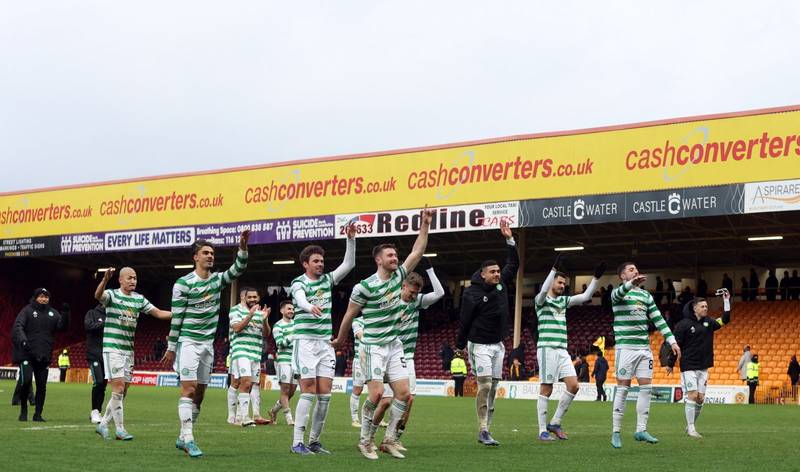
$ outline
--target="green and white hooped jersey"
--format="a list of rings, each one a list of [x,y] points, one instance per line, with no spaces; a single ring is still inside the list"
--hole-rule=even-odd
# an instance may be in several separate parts
[[[332,273],[325,273],[318,280],[313,280],[303,274],[293,280],[290,289],[290,293],[292,297],[294,306],[294,339],[309,339],[330,340],[333,334],[331,317],[333,277]],[[322,315],[318,316],[304,310],[299,306],[295,294],[299,291],[303,292],[309,304],[319,307],[322,311]]]
[[[669,344],[673,344],[676,342],[672,333],[662,316],[649,292],[643,289],[625,283],[621,285],[612,292],[613,328],[617,349],[631,349],[638,350],[649,349],[648,319],[652,320],[655,325]]]
[[[567,349],[568,338],[567,333],[567,329],[566,310],[569,305],[570,297],[564,295],[552,298],[548,294],[542,304],[535,303],[535,308],[537,317],[538,335],[537,347],[543,347],[563,349]]]
[[[260,362],[263,348],[263,332],[264,312],[260,311],[256,311],[248,324],[244,329],[237,333],[231,327],[230,346],[231,361],[242,358],[257,362]],[[241,304],[237,304],[229,311],[229,318],[231,326],[245,319],[249,314],[249,310]]]
[[[277,362],[282,363],[288,363],[292,362],[292,358],[294,333],[294,320],[286,321],[282,318],[273,325],[273,335],[277,348]]]
[[[385,345],[398,338],[398,325],[403,307],[401,303],[401,291],[402,283],[407,274],[405,268],[401,265],[393,272],[388,280],[381,280],[377,273],[354,285],[350,300],[362,307],[362,316],[364,320],[364,333],[362,343],[369,345]]]
[[[168,341],[168,350],[175,351],[177,342],[213,342],[217,330],[221,300],[221,293],[223,289],[242,274],[247,265],[248,252],[239,250],[233,265],[225,271],[213,273],[206,279],[202,279],[194,271],[178,279],[173,287],[172,304],[172,319]]]
[[[418,294],[416,298],[410,302],[405,302],[401,300],[402,309],[400,319],[398,325],[398,336],[403,345],[404,354],[406,359],[413,359],[418,337],[419,311],[423,306],[423,294]]]
[[[134,339],[140,313],[147,313],[156,308],[142,295],[135,292],[126,295],[120,289],[104,290],[100,301],[106,308],[106,316],[103,331],[102,353],[116,353],[133,356],[134,352]]]
[[[354,349],[357,357],[361,343],[361,341],[357,335],[363,331],[364,327],[364,321],[362,315],[353,320],[352,325],[352,330],[354,337]]]

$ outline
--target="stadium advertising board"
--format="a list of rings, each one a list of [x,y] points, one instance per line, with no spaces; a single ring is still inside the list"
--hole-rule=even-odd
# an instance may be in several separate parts
[[[59,252],[59,238],[55,236],[50,236],[46,237],[29,237],[6,239],[0,240],[0,257],[32,257],[57,255]]]
[[[745,188],[744,203],[745,213],[753,213],[777,211],[795,211],[800,210],[800,180],[796,179],[794,180],[788,180],[745,184]],[[795,175],[800,175],[800,165],[794,174]]]
[[[146,372],[134,371],[132,375],[131,384],[135,385],[146,386],[158,386],[158,372]]]
[[[518,227],[519,217],[519,202],[497,202],[475,205],[468,205],[436,208],[431,224],[430,233],[473,231],[499,228],[500,222],[508,220],[510,227]],[[421,214],[421,208],[406,210],[336,215],[336,238],[346,238],[345,227],[351,222],[355,223],[357,234],[372,237],[377,237],[413,235],[419,231]]]
[[[85,233],[134,232],[149,228],[192,227],[213,224],[386,211],[410,208],[473,205],[489,201],[515,201],[559,198],[577,194],[596,195],[779,180],[798,175],[800,107],[782,108],[568,132],[511,137],[409,150],[304,161],[191,175],[179,175],[82,186],[0,194],[0,239]]]
[[[602,195],[540,200],[528,200],[520,203],[520,226],[546,226],[669,219],[674,218],[697,217],[742,213],[744,209],[743,204],[744,186],[740,184],[731,185],[630,193],[622,194]]]

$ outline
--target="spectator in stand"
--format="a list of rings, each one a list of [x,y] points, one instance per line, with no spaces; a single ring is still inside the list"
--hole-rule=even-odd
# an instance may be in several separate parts
[[[737,365],[736,371],[739,373],[740,379],[744,382],[747,378],[747,366],[751,359],[750,345],[744,346],[744,351]]]
[[[442,361],[442,371],[449,372],[451,368],[451,362],[454,356],[454,352],[452,348],[447,343],[443,342],[442,347],[440,354]]]
[[[454,392],[454,396],[458,397],[459,396],[463,397],[463,386],[467,373],[467,368],[461,351],[457,351],[451,362],[450,369],[455,385]]]
[[[509,369],[509,377],[511,381],[517,381],[524,380],[524,373],[522,370],[522,366],[518,358],[514,357],[511,365]]]
[[[265,357],[264,361],[265,367],[265,371],[267,375],[277,375],[274,355],[272,353],[268,353]]]
[[[747,376],[746,381],[748,385],[749,389],[749,404],[755,404],[755,391],[759,383],[759,372],[760,368],[759,361],[759,357],[757,354],[752,357],[751,361],[747,365],[747,370],[746,368]]]
[[[789,289],[790,279],[788,271],[784,271],[783,277],[780,281],[779,286],[779,290],[782,302],[783,301],[787,300],[789,295]]]
[[[674,284],[671,278],[666,280],[667,302],[669,305],[673,304],[676,299],[676,292]]]
[[[682,313],[683,307],[692,300],[694,296],[690,287],[686,286],[682,291],[680,296],[678,298],[678,303],[680,306],[681,311],[678,313]]]
[[[765,282],[765,292],[767,301],[774,301],[776,300],[779,283],[774,270],[769,270],[769,274]]]
[[[796,355],[793,355],[788,366],[787,375],[789,376],[791,384],[793,388],[793,394],[794,396],[794,391],[800,379],[800,364],[797,359]]]
[[[759,287],[760,287],[760,281],[757,273],[754,268],[751,268],[750,271],[749,290],[750,288],[750,300],[753,301],[757,300]]]
[[[592,374],[595,380],[597,392],[597,396],[596,401],[607,401],[607,396],[604,388],[604,384],[606,380],[609,367],[607,360],[605,359],[602,351],[598,351],[597,357]]]
[[[698,281],[697,290],[697,296],[702,298],[706,298],[708,293],[708,286],[706,281],[702,278],[701,277]]]
[[[577,377],[579,382],[589,382],[590,378],[588,363],[585,357],[583,355],[578,358],[578,362],[576,370],[577,372]]]
[[[662,303],[664,296],[664,283],[659,275],[656,278],[656,285],[654,295],[656,305],[660,307]]]
[[[750,292],[748,282],[746,277],[741,277],[740,283],[741,285],[741,297],[742,301],[746,301],[750,300]]]
[[[727,289],[729,293],[733,294],[734,292],[734,285],[733,280],[729,277],[727,273],[724,273],[723,276],[722,283],[722,287]]]
[[[789,281],[789,295],[790,299],[795,300],[800,299],[800,276],[798,276],[798,272],[795,268],[792,273],[792,276]]]

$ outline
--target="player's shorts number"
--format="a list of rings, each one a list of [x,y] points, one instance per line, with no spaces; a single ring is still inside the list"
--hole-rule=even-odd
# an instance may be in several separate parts
[[[649,369],[653,370],[653,359],[650,359],[649,362]]]

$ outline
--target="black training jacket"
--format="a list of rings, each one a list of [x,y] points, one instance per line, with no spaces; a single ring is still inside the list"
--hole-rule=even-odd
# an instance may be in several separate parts
[[[42,305],[33,301],[23,308],[16,318],[12,331],[13,353],[14,361],[19,362],[25,360],[44,362],[50,362],[52,354],[55,331],[66,331],[69,327],[69,312],[61,313],[49,305]]]

